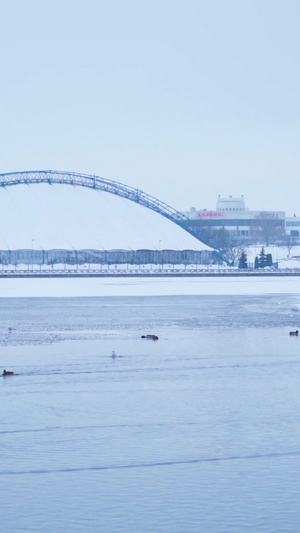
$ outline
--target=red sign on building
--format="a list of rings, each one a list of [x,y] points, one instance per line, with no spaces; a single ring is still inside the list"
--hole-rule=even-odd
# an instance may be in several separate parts
[[[220,212],[211,212],[205,211],[207,212],[198,212],[197,215],[199,217],[221,217],[222,215],[222,213]]]

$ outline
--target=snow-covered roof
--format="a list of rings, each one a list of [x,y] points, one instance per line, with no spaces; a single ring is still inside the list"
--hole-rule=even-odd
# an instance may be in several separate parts
[[[0,190],[0,249],[20,249],[24,248],[47,249],[94,249],[98,250],[125,249],[173,249],[212,250],[183,229],[162,216],[140,205],[105,192],[63,185],[20,185]]]

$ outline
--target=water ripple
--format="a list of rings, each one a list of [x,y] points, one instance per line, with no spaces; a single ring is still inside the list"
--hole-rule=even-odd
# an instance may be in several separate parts
[[[13,471],[0,471],[0,476],[25,475],[32,475],[58,473],[70,473],[96,471],[118,470],[133,469],[160,467],[206,463],[234,461],[241,460],[248,460],[263,459],[287,457],[294,457],[300,455],[300,450],[296,451],[284,452],[276,452],[265,454],[238,455],[218,457],[192,459],[151,462],[114,465],[103,465],[87,467],[76,467],[52,469],[37,469]]]

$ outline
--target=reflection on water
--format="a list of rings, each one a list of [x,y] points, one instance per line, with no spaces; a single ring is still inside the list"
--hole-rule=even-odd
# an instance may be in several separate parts
[[[299,297],[281,295],[260,297],[218,297],[214,296],[40,299],[1,299],[1,366],[20,375],[1,378],[2,423],[0,428],[1,450],[0,479],[2,510],[2,530],[6,532],[34,531],[117,532],[294,532],[298,532],[298,512],[300,436],[300,339],[288,336],[289,329],[299,328]],[[141,334],[158,334],[159,341],[141,339]],[[119,357],[110,357],[113,349]]]

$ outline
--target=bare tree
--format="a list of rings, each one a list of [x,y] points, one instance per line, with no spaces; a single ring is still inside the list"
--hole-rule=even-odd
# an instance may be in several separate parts
[[[253,219],[251,226],[251,231],[253,235],[257,237],[261,236],[267,247],[271,242],[272,242],[283,238],[285,234],[283,226],[281,221],[278,216],[273,213],[265,212],[260,212],[255,219]]]
[[[230,266],[234,266],[235,260],[240,257],[243,250],[243,246],[231,246],[233,247],[228,247],[222,250],[222,255],[224,259]]]
[[[282,239],[282,245],[287,249],[288,253],[288,257],[290,257],[290,253],[293,247],[297,244],[296,239],[292,236],[288,234],[286,234]]]

